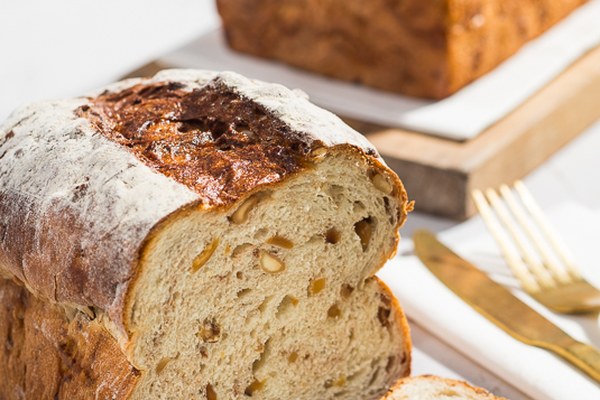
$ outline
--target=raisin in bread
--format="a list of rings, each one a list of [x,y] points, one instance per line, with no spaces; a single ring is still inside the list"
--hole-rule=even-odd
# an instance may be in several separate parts
[[[73,399],[81,398],[148,399],[375,399],[384,394],[398,378],[409,374],[410,342],[406,320],[390,290],[373,275],[396,250],[399,229],[411,207],[399,178],[384,163],[372,146],[335,116],[312,105],[302,93],[228,73],[171,69],[148,79],[125,80],[87,97],[29,105],[13,113],[0,129],[0,339],[6,349],[0,357],[0,398]]]
[[[401,379],[394,387],[382,400],[454,400],[458,399],[473,400],[507,400],[496,396],[484,389],[472,386],[466,382],[438,377],[430,375],[423,375],[421,376],[409,377]]]
[[[233,49],[258,56],[282,61],[291,65],[340,79],[361,83],[381,89],[420,97],[443,98],[491,70],[514,53],[528,41],[542,33],[587,0],[446,0],[442,1],[406,0],[217,0],[227,41]]]

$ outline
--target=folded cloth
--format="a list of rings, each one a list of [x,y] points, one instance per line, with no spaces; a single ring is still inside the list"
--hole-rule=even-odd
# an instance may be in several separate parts
[[[416,256],[399,256],[390,261],[378,274],[393,290],[410,318],[451,346],[533,398],[540,399],[569,399],[575,397],[581,399],[600,399],[600,386],[566,361],[545,350],[521,343],[491,323],[465,303],[430,273]],[[511,274],[493,240],[490,235],[473,234],[484,230],[480,219],[476,218],[448,230],[439,235],[440,239],[459,254],[489,274],[491,278],[508,287],[521,299],[576,339],[600,348],[600,329],[597,324],[596,316],[568,316],[552,313],[520,290],[518,283]],[[600,288],[600,276],[597,272],[598,264],[597,244],[600,209],[591,210],[582,206],[567,203],[551,210],[548,215],[554,227],[558,230],[577,261],[584,276],[593,284]]]
[[[193,42],[163,57],[162,61],[174,66],[225,70],[232,70],[254,78],[277,82],[306,91],[314,102],[341,115],[394,127],[400,127],[457,140],[466,140],[474,137],[515,109],[584,54],[600,44],[600,0],[593,0],[578,9],[554,27],[522,48],[519,52],[490,73],[446,99],[439,101],[427,101],[384,92],[328,78],[294,69],[281,64],[236,53],[227,48],[221,31],[217,30],[202,36]]]

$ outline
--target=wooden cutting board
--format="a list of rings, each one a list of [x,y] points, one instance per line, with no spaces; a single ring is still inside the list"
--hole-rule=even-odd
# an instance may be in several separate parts
[[[476,212],[469,196],[472,190],[498,186],[503,183],[509,183],[526,175],[584,130],[600,117],[600,47],[586,55],[524,103],[520,107],[475,138],[464,142],[459,142],[405,130],[380,126],[345,118],[347,122],[373,142],[383,157],[402,179],[412,200],[416,201],[416,210],[456,219],[464,219]],[[133,72],[127,76],[149,76],[161,69],[175,66],[156,61]]]

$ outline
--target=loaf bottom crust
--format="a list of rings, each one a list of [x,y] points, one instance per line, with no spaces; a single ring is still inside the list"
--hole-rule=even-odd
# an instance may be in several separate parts
[[[120,399],[127,398],[141,375],[128,361],[114,339],[98,321],[81,312],[64,308],[38,299],[25,288],[7,279],[0,279],[0,387],[0,400],[33,399],[39,400],[50,399]]]

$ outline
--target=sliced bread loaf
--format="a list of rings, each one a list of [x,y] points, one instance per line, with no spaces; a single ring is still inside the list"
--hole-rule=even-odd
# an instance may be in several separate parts
[[[430,375],[423,375],[421,376],[409,377],[401,379],[387,395],[381,400],[456,400],[460,399],[469,400],[507,400],[496,396],[484,389],[472,386],[466,382],[457,380],[448,379]]]
[[[163,399],[373,399],[381,397],[398,378],[409,374],[410,344],[406,320],[392,294],[373,275],[396,250],[399,229],[411,207],[401,182],[364,138],[329,113],[310,104],[303,94],[229,73],[170,70],[149,79],[127,80],[87,97],[35,104],[16,111],[0,129],[0,272],[0,295],[8,299],[2,304],[21,304],[19,313],[0,312],[0,339],[12,344],[0,358],[0,374],[12,379],[0,387],[0,398],[90,398],[90,393],[112,393],[102,398]],[[48,362],[40,375],[29,374],[39,349],[46,349]]]

